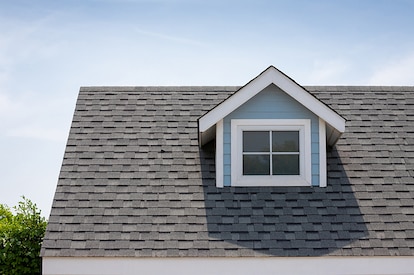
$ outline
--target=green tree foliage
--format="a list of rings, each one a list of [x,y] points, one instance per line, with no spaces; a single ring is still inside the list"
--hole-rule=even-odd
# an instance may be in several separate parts
[[[18,206],[13,207],[14,211],[4,204],[0,204],[0,274],[41,274],[41,259],[39,255],[42,241],[46,228],[47,222],[45,218],[40,216],[40,211],[35,204],[25,197],[22,197],[23,200],[19,202]]]

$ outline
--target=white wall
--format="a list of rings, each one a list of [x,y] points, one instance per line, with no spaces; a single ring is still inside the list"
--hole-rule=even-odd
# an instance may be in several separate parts
[[[131,258],[93,257],[89,258],[49,257],[43,258],[43,274],[48,275],[54,275],[61,274],[70,275],[85,275],[98,274],[102,275],[117,274],[177,274],[181,275],[192,274],[202,275],[207,274],[235,274],[239,275],[248,274],[283,274],[330,275],[334,274],[349,275],[396,274],[405,275],[414,274],[414,257],[320,257],[316,258],[306,257],[299,258],[275,257],[251,258]]]

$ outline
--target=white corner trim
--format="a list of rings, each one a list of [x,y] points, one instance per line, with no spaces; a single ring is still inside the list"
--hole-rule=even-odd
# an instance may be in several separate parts
[[[315,114],[323,119],[339,132],[343,133],[345,130],[345,119],[344,119],[317,99],[310,94],[303,88],[291,79],[275,68],[276,67],[271,66],[244,86],[233,95],[199,119],[199,131],[204,132],[244,103],[271,84],[275,84],[277,86]]]
[[[319,170],[319,181],[320,179],[319,186],[322,187],[326,187],[327,185],[327,165],[326,144],[326,125],[324,120],[320,118],[319,119]]]
[[[304,145],[305,143],[304,151],[305,179],[307,183],[307,185],[312,185],[312,158],[311,160],[312,153],[311,146],[312,148],[311,135],[312,137],[311,130],[311,120],[309,119],[304,119],[303,121],[305,129],[304,134]]]
[[[61,275],[65,274],[80,275],[107,275],[120,274],[124,275],[135,274],[161,274],[184,275],[195,274],[199,275],[216,274],[236,274],[240,275],[255,274],[267,275],[280,274],[299,275],[303,274],[312,275],[385,275],[404,275],[413,274],[414,257],[393,256],[389,257],[356,257],[348,256],[342,257],[329,256],[325,257],[230,257],[226,258],[220,257],[181,257],[177,258],[147,257],[137,258],[129,257],[42,257],[44,275]]]
[[[223,167],[224,163],[223,158],[224,158],[223,151],[223,144],[224,140],[223,133],[224,135],[223,126],[223,120],[221,120],[217,122],[216,127],[216,152],[215,157],[216,183],[216,187],[221,188],[224,186],[224,174]]]
[[[232,119],[231,124],[231,186],[311,186],[312,175],[311,166],[311,123],[310,119]],[[243,130],[298,130],[300,135],[300,175],[288,175],[284,176],[280,175],[258,176],[246,176],[242,175],[242,138],[241,134]]]

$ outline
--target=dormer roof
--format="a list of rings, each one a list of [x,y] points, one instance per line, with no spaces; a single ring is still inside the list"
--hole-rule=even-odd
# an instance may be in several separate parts
[[[273,66],[269,67],[230,96],[205,114],[199,118],[198,124],[201,144],[205,144],[215,136],[211,132],[215,132],[215,124],[270,85],[275,85],[327,123],[327,144],[331,146],[335,144],[338,139],[345,130],[345,124],[346,120],[335,111],[315,97],[303,87],[285,74]]]

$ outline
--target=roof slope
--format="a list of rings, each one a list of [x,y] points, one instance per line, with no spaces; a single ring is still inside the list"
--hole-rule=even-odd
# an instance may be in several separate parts
[[[216,189],[214,175],[214,144],[210,143],[200,149],[198,145],[197,119],[235,91],[237,87],[94,87],[81,89],[76,108],[41,255],[46,256],[147,256],[165,257],[194,256],[298,256],[347,255],[360,256],[414,255],[414,87],[304,87],[347,120],[346,132],[328,155],[328,188],[296,187],[275,187],[257,188],[235,187]]]

